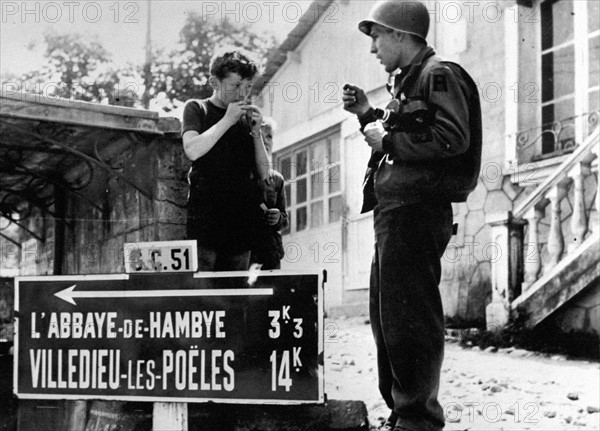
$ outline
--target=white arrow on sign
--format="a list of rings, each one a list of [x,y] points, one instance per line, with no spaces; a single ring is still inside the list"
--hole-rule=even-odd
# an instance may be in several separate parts
[[[74,298],[138,298],[161,297],[191,297],[214,296],[245,296],[268,295],[273,295],[273,288],[259,288],[217,289],[200,289],[190,290],[186,289],[160,290],[122,290],[100,291],[74,291],[76,284],[54,294],[55,296],[71,304],[76,305]]]

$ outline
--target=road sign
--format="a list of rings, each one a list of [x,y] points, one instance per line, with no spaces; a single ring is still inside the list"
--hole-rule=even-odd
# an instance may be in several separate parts
[[[196,272],[198,268],[197,249],[197,244],[196,240],[181,240],[179,241],[145,242],[129,243],[124,243],[124,253],[125,273],[168,272]]]
[[[258,272],[129,274],[86,276],[19,277],[15,280],[15,307],[18,318],[15,345],[15,394],[21,398],[103,399],[114,400],[187,402],[202,401],[282,404],[323,402],[323,308],[321,275],[316,273],[290,273],[282,271]]]

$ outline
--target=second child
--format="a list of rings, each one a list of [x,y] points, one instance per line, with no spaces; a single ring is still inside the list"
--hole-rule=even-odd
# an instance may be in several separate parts
[[[275,170],[271,170],[268,182],[257,180],[257,187],[260,201],[264,212],[262,217],[257,222],[251,256],[251,263],[260,264],[262,270],[280,269],[281,265],[280,261],[284,256],[284,250],[280,230],[288,226],[288,216],[286,210],[286,200],[283,176]],[[272,119],[264,118],[262,126],[262,131],[267,154],[271,156],[273,144],[274,123]]]

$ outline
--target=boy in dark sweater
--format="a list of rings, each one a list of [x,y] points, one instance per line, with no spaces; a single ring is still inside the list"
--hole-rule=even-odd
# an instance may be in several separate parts
[[[192,161],[192,167],[188,176],[190,186],[187,229],[189,239],[196,239],[198,243],[199,271],[247,270],[249,266],[250,252],[255,220],[260,210],[256,203],[253,181],[256,177],[268,182],[269,172],[269,163],[261,132],[262,115],[258,108],[247,103],[253,79],[257,74],[257,67],[248,54],[238,50],[231,50],[214,56],[210,66],[210,84],[214,91],[210,99],[189,101],[184,108],[182,135],[185,155]]]

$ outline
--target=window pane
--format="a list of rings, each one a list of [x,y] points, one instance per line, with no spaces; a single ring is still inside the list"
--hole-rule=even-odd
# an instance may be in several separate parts
[[[542,56],[542,102],[546,102],[554,99],[553,76],[554,78],[553,65],[553,53],[548,53]]]
[[[591,33],[595,31],[600,29],[600,3],[596,1],[588,1],[588,32]]]
[[[569,99],[561,102],[543,107],[542,111],[543,129],[549,129],[552,127],[552,123],[555,122],[564,123],[564,119],[565,120],[574,116],[574,99]]]
[[[323,225],[323,201],[318,201],[320,202],[313,203],[311,206],[311,227],[314,228]]]
[[[303,152],[299,152],[296,156],[296,175],[297,177],[302,175],[306,173],[307,169],[307,155],[306,151],[301,151]]]
[[[326,172],[326,177],[329,184],[329,193],[335,193],[341,189],[340,169],[340,165],[338,164],[333,166],[329,166]]]
[[[281,230],[281,233],[282,235],[289,234],[291,230],[293,215],[290,208],[287,209],[288,219],[288,223],[287,227]]]
[[[339,140],[337,136],[335,136],[334,139],[330,139],[330,156],[329,161],[333,163],[341,161],[340,160],[340,144]]]
[[[290,156],[285,158],[281,159],[279,165],[279,169],[285,180],[290,180],[292,175],[291,170],[291,160]]]
[[[574,133],[573,121],[574,111],[574,100],[570,99],[543,107],[542,115],[545,132],[552,129],[556,132],[560,131],[558,135],[548,132],[544,133],[542,139],[542,153],[545,154],[551,153],[559,150],[568,148],[573,145]],[[553,122],[557,122],[557,125],[553,126]]]
[[[589,93],[589,107],[588,112],[592,112],[600,110],[600,92],[597,90]],[[598,125],[598,121],[591,122],[587,119],[589,127],[588,131],[588,135],[592,133]]]
[[[332,223],[340,220],[342,215],[342,200],[341,196],[337,196],[329,199],[329,222]]]
[[[286,197],[288,204],[292,204],[293,201],[291,191],[291,184],[287,183],[284,187]]]
[[[569,46],[555,51],[554,58],[554,90],[555,98],[574,93],[574,67],[575,63],[574,54],[574,46]]]
[[[307,196],[307,180],[308,179],[304,178],[302,179],[297,181],[296,184],[296,204],[300,204],[301,203],[306,202]]]
[[[574,92],[574,46],[569,46],[543,55],[542,60],[542,101],[549,101]]]
[[[324,172],[320,171],[315,173],[311,176],[312,180],[311,185],[311,199],[313,199],[324,196],[323,195],[323,184],[324,186],[323,177],[323,173]]]
[[[552,128],[552,124],[554,120],[554,106],[552,105],[548,105],[543,107],[542,108],[542,127],[545,131],[545,129],[550,129]]]
[[[554,119],[554,105],[548,105],[543,107],[542,108],[542,127],[544,131],[551,130]],[[549,132],[544,132],[542,136],[542,154],[546,154],[554,152],[555,144],[554,135]]]
[[[541,4],[542,18],[541,26],[542,30],[542,50],[564,43],[573,39],[573,33],[574,19],[572,2],[568,0],[561,0],[557,1],[546,1]]]
[[[323,165],[327,163],[327,143],[325,140],[321,140],[314,143],[311,148],[311,169],[322,169]]]
[[[599,37],[595,37],[589,40],[589,87],[599,86],[600,70],[600,35]]]
[[[575,113],[574,103],[574,99],[568,99],[554,104],[554,112],[555,120],[560,121],[564,125],[566,120],[571,120],[567,122],[572,124],[572,118],[574,117]]]
[[[296,209],[296,230],[297,232],[306,229],[307,225],[307,210],[306,206],[301,208]]]
[[[589,107],[588,112],[592,112],[595,111],[600,110],[600,94],[598,90],[589,93]],[[596,123],[597,125],[597,120]]]
[[[553,35],[552,18],[552,9],[551,2],[547,1],[541,4],[541,29],[542,33],[541,42],[541,46],[542,50],[546,50],[552,46]]]

